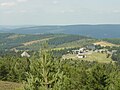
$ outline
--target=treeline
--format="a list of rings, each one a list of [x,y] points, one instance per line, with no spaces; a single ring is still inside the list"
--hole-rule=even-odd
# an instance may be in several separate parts
[[[120,46],[117,50],[117,52],[113,53],[112,58],[114,61],[120,62]]]
[[[66,36],[59,37],[52,39],[51,38],[48,42],[49,45],[59,45],[65,43],[71,42],[84,39],[88,39],[88,37],[77,35],[64,35]]]
[[[120,64],[116,62],[117,63],[103,63],[91,62],[76,60],[68,59],[70,60],[63,60],[59,58],[53,56],[53,54],[47,50],[46,51],[46,47],[39,52],[39,54],[35,55],[30,58],[21,58],[13,56],[11,57],[8,56],[0,58],[0,80],[4,80],[18,82],[24,82],[24,90],[120,90]]]
[[[73,51],[71,50],[75,50],[80,48],[78,47],[74,48],[66,48],[58,50],[51,50],[50,54],[51,52],[52,54],[55,58],[62,58],[63,55],[70,54],[71,53],[72,55]]]
[[[115,44],[120,45],[120,38],[110,38],[112,39],[108,38],[110,39],[102,39],[104,40],[111,43]]]

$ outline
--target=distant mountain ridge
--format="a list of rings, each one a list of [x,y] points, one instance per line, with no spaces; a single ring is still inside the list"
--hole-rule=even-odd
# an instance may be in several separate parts
[[[6,33],[10,33],[25,34],[36,34],[40,33],[38,34],[43,33],[58,33],[73,34],[77,34],[91,37],[100,38],[120,38],[120,24],[104,24],[100,25],[70,25],[62,26],[58,25],[50,26],[10,26],[12,27],[8,26],[7,27],[5,26],[0,26],[0,32]]]

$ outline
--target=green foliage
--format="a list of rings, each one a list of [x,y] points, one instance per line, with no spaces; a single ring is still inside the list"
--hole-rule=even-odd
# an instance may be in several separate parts
[[[18,47],[23,46],[23,43],[32,41],[37,40],[41,40],[46,38],[55,37],[53,34],[45,34],[31,35],[15,34],[7,33],[6,33],[0,33],[0,50],[2,50],[14,48]]]
[[[115,62],[116,61],[120,62],[120,47],[118,47],[117,50],[117,52],[113,53],[112,58]]]
[[[115,44],[120,45],[120,38],[110,38],[108,39],[102,39],[104,40],[111,43]]]
[[[103,65],[99,66],[101,65],[96,65],[92,68],[91,69],[90,73],[89,71],[88,79],[87,84],[88,82],[88,87],[87,85],[88,90],[104,90],[106,88],[107,84],[106,80],[108,79],[108,75],[107,74],[109,73],[106,73],[106,69],[104,68],[107,68]],[[104,69],[105,69],[105,70],[104,71]]]
[[[119,90],[120,88],[120,69],[116,69],[119,67],[113,67],[114,69],[113,68],[112,73],[110,73],[108,81],[108,85],[107,90]]]
[[[119,76],[118,78],[119,73],[118,73],[119,71],[119,67],[110,63],[111,64],[103,64],[91,62],[71,61],[70,62],[66,62],[66,64],[64,64],[63,71],[67,73],[64,74],[68,77],[69,77],[70,82],[68,86],[67,84],[67,89],[63,89],[66,90],[110,90],[111,86],[114,88],[119,88],[115,90],[117,90],[120,89],[119,84],[120,86],[119,80]],[[111,79],[111,74],[112,75],[115,75],[113,76],[112,77]],[[113,73],[116,72],[116,74]],[[116,77],[116,78],[112,78],[114,77]],[[117,69],[118,71],[116,71]]]
[[[72,44],[72,46],[76,46],[76,42],[77,43],[77,47],[82,44],[82,45],[86,45],[86,43],[91,43],[95,40],[90,38],[84,36],[76,35],[60,34],[38,34],[32,35],[24,34],[20,34],[4,33],[0,33],[0,51],[4,51],[7,50],[7,51],[11,49],[15,48],[19,50],[35,50],[37,51],[42,46],[41,44],[45,42],[43,41],[48,41],[49,46],[52,47],[60,47],[67,46],[67,47]],[[31,42],[32,41],[37,41],[39,42],[33,43],[29,45],[24,45],[23,43]],[[88,40],[86,40],[87,38]],[[92,39],[90,40],[88,39]],[[39,41],[37,40],[41,40]]]
[[[91,62],[79,60],[74,60],[70,59],[62,60],[61,58],[57,58],[53,56],[53,52],[50,51],[49,48],[48,49],[46,44],[40,51],[39,55],[37,54],[34,56],[28,59],[29,58],[21,58],[13,56],[9,57],[8,56],[0,58],[0,80],[5,80],[9,81],[20,82],[24,81],[24,89],[27,90],[120,90],[120,64],[118,63],[103,63]]]
[[[4,80],[18,82],[22,82],[20,81],[25,80],[25,72],[28,71],[28,63],[26,58],[19,58],[13,57],[9,57],[5,56],[7,57],[0,58],[0,80]]]
[[[49,51],[46,50],[46,48],[45,46],[43,50],[42,48],[40,55],[40,58],[36,59],[35,63],[31,61],[30,70],[31,71],[27,72],[27,79],[25,83],[26,83],[25,88],[25,90],[49,90],[53,89],[58,90],[60,89],[61,90],[60,88],[63,88],[61,87],[62,83],[62,80],[64,76],[62,71],[60,69],[60,64],[61,66],[60,62],[61,63],[59,59],[59,62],[54,58],[52,56],[49,52]]]
[[[65,43],[76,41],[82,39],[87,39],[87,37],[76,35],[65,35],[67,36],[59,37],[55,38],[48,41],[48,44],[51,45],[59,45]]]

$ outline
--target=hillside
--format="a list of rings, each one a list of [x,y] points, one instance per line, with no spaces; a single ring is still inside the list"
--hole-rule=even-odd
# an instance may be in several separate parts
[[[120,45],[120,38],[109,38],[105,39],[102,40],[115,44]]]
[[[25,34],[31,34],[46,33],[59,33],[72,34],[76,34],[93,37],[98,38],[120,38],[120,27],[119,23],[117,26],[117,24],[111,25],[113,24],[109,25],[104,24],[102,25],[75,25],[61,26],[57,25],[59,26],[54,25],[56,26],[0,26],[0,32],[10,33]]]
[[[80,47],[87,44],[91,44],[91,43],[95,42],[95,39],[88,37],[77,35],[60,34],[37,34],[31,35],[33,34],[29,35],[31,34],[27,35],[29,34],[22,34],[6,33],[0,33],[0,48],[1,52],[2,50],[4,51],[17,49],[20,50],[39,50],[42,43],[47,41],[50,47],[53,48],[61,48]]]
[[[79,35],[65,34],[23,34],[7,33],[0,33],[0,51],[15,50],[15,49],[20,50],[39,50],[42,44],[43,43],[47,41],[49,45],[49,47],[53,48],[57,50],[57,49],[72,48],[81,47],[83,46],[92,44],[104,46],[118,46],[120,45],[119,42],[120,39],[118,38],[119,39],[114,38],[110,39],[111,38],[107,39],[96,39],[89,37]]]
[[[117,58],[114,58],[110,54],[110,57],[107,52],[99,52],[99,45],[104,46],[116,46],[116,45],[100,39],[96,39],[89,37],[79,35],[65,34],[26,34],[4,33],[0,33],[0,90],[53,90],[59,90],[58,86],[63,87],[65,87],[65,89],[60,89],[61,90],[78,90],[82,88],[83,90],[87,90],[87,89],[83,87],[90,87],[90,90],[95,90],[96,88],[89,86],[95,86],[97,81],[99,86],[102,85],[100,81],[107,83],[106,87],[102,87],[102,90],[107,87],[109,87],[109,83],[116,80],[118,82],[120,81],[119,79],[120,73],[117,72],[120,70],[120,66],[117,60],[119,60],[119,56],[120,54],[115,53],[115,57],[116,57],[117,54]],[[86,46],[86,48],[85,52],[88,53],[83,55],[86,57],[80,58],[78,56],[78,54],[74,54],[72,50],[77,50],[83,48]],[[51,49],[48,53],[49,48],[45,46],[42,50],[41,48],[41,52],[37,52],[46,40],[48,42],[48,46],[53,49]],[[47,79],[50,83],[50,89],[48,86],[48,89],[44,89],[44,83],[49,84],[43,81],[47,80],[45,79],[47,74]],[[93,44],[94,44],[98,45],[98,49],[97,47],[95,52],[95,50],[88,49],[87,51],[87,46],[91,46]],[[22,52],[23,54],[23,50],[27,52],[31,55],[30,57],[26,57],[26,56],[22,57],[21,54]],[[119,83],[115,83],[114,88],[119,85]],[[117,50],[115,49],[113,47],[113,50]],[[111,78],[112,77],[117,77],[115,78]],[[112,76],[110,77],[110,75],[114,75]],[[96,80],[96,82],[92,81]],[[118,51],[118,46],[117,49]],[[83,84],[86,83],[88,84]],[[75,87],[78,86],[77,88]],[[116,90],[118,89],[113,89]]]

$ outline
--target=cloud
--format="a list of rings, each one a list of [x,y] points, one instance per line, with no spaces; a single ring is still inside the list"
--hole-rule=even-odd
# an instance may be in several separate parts
[[[64,14],[67,13],[78,13],[73,9],[69,9],[67,10],[60,10],[59,12]]]
[[[17,14],[24,14],[29,12],[26,10],[16,10],[18,11],[12,10],[6,10],[1,13],[6,14],[12,14],[10,15]]]
[[[76,11],[72,9],[71,9],[67,12],[74,13]]]
[[[60,3],[58,2],[60,1],[54,1],[51,3],[56,4]]]
[[[66,13],[66,11],[65,10],[61,10],[60,13]]]
[[[5,11],[2,13],[7,14],[13,14],[15,12],[11,10],[7,11],[9,10]]]
[[[18,12],[22,13],[26,13],[28,11],[24,10],[21,10]]]
[[[17,0],[17,2],[27,2],[29,0]]]
[[[120,13],[120,10],[113,10],[113,13]]]
[[[0,6],[3,7],[12,7],[16,5],[16,3],[14,2],[2,2],[4,3],[0,3]]]

